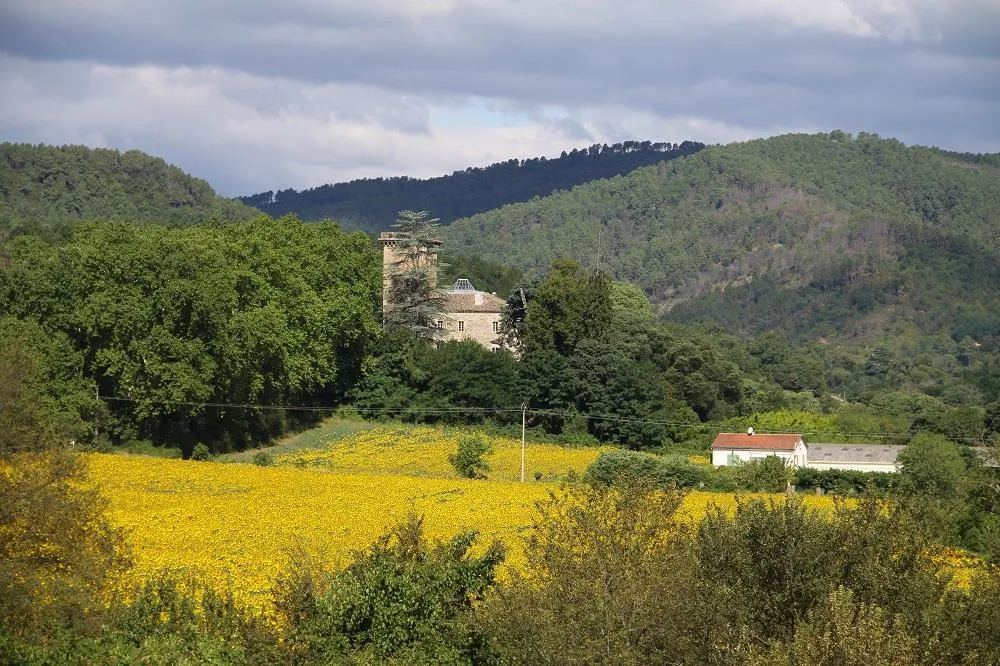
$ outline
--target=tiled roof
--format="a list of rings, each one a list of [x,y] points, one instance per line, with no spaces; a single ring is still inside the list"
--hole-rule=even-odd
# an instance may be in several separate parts
[[[807,448],[807,459],[809,463],[881,463],[890,464],[895,463],[898,456],[906,447],[902,445],[868,445],[846,444],[824,444],[809,444]]]
[[[794,450],[795,446],[802,438],[801,434],[769,434],[755,433],[751,435],[744,433],[719,433],[712,444],[712,449],[749,449],[772,450]]]
[[[446,313],[472,312],[493,313],[501,313],[507,302],[494,294],[478,291],[447,291],[443,293],[442,311]]]

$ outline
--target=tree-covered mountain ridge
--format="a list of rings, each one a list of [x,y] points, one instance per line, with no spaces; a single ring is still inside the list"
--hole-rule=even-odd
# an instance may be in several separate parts
[[[124,151],[75,145],[57,146],[3,143],[0,147],[0,238],[7,234],[29,233],[52,237],[65,236],[73,223],[80,220],[100,220],[186,224],[212,220],[232,221],[251,219],[257,212],[242,203],[219,196],[206,181],[194,177],[161,159],[136,150]]]
[[[479,254],[539,275],[556,258],[569,257],[641,286],[664,314],[681,321],[708,320],[744,335],[777,328],[798,336],[876,335],[895,321],[907,321],[925,332],[1000,336],[1000,156],[955,153],[903,144],[874,134],[834,132],[810,135],[795,134],[711,147],[685,157],[456,221],[445,230],[445,245],[450,251]]]
[[[637,168],[692,154],[704,148],[704,144],[692,141],[677,143],[647,141],[592,145],[587,148],[565,151],[557,158],[511,159],[484,167],[471,167],[442,176],[426,179],[408,177],[368,178],[316,187],[300,191],[293,189],[271,191],[240,197],[241,201],[276,217],[292,212],[304,220],[334,219],[343,226],[373,233],[390,228],[400,210],[427,210],[446,223],[515,202],[525,201],[594,180],[627,173]]]

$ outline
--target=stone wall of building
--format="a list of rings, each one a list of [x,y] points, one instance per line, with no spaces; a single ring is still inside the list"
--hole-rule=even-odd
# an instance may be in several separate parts
[[[499,325],[501,321],[501,314],[497,312],[450,312],[442,314],[441,327],[444,331],[441,340],[459,340],[472,339],[488,349],[496,349],[499,345]]]

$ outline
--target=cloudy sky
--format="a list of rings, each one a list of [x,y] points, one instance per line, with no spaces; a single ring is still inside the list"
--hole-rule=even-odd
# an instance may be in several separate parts
[[[169,160],[231,196],[291,186],[296,189],[360,177],[398,175],[431,176],[514,157],[553,155],[576,146],[633,139],[719,143],[792,131],[868,131],[917,143],[975,152],[1000,152],[1000,0],[241,0],[1,0],[0,5],[0,140],[141,149]]]

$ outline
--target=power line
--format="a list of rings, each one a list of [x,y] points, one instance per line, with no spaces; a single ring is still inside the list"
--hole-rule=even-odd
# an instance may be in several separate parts
[[[417,414],[436,415],[473,414],[484,415],[506,413],[520,413],[536,416],[552,416],[565,419],[578,418],[594,420],[651,425],[664,425],[704,431],[720,431],[719,425],[709,423],[656,419],[645,419],[604,414],[597,414],[517,407],[494,408],[482,407],[422,408],[401,407],[367,408],[348,405],[317,406],[301,405],[271,405],[242,403],[152,400],[100,395],[101,400],[121,402],[215,408],[248,409],[254,410],[332,412],[345,407],[360,413],[375,414]],[[839,438],[890,439],[910,438],[925,431],[911,430],[888,433],[845,433],[833,430],[801,431],[802,436],[831,435]],[[944,433],[946,437],[956,441],[976,442],[977,438],[964,435]],[[784,434],[780,432],[757,430],[758,434]]]
[[[318,405],[314,406],[306,405],[271,405],[244,403],[205,402],[187,401],[159,400],[151,400],[101,395],[100,399],[110,401],[159,405],[169,405],[203,407],[266,410],[311,411],[335,411],[343,407],[348,407],[355,411],[367,413],[393,413],[397,412],[418,413],[480,413],[521,412],[520,407],[514,408],[490,408],[468,407],[446,408],[411,408],[407,407],[393,408],[365,408],[348,405]]]

